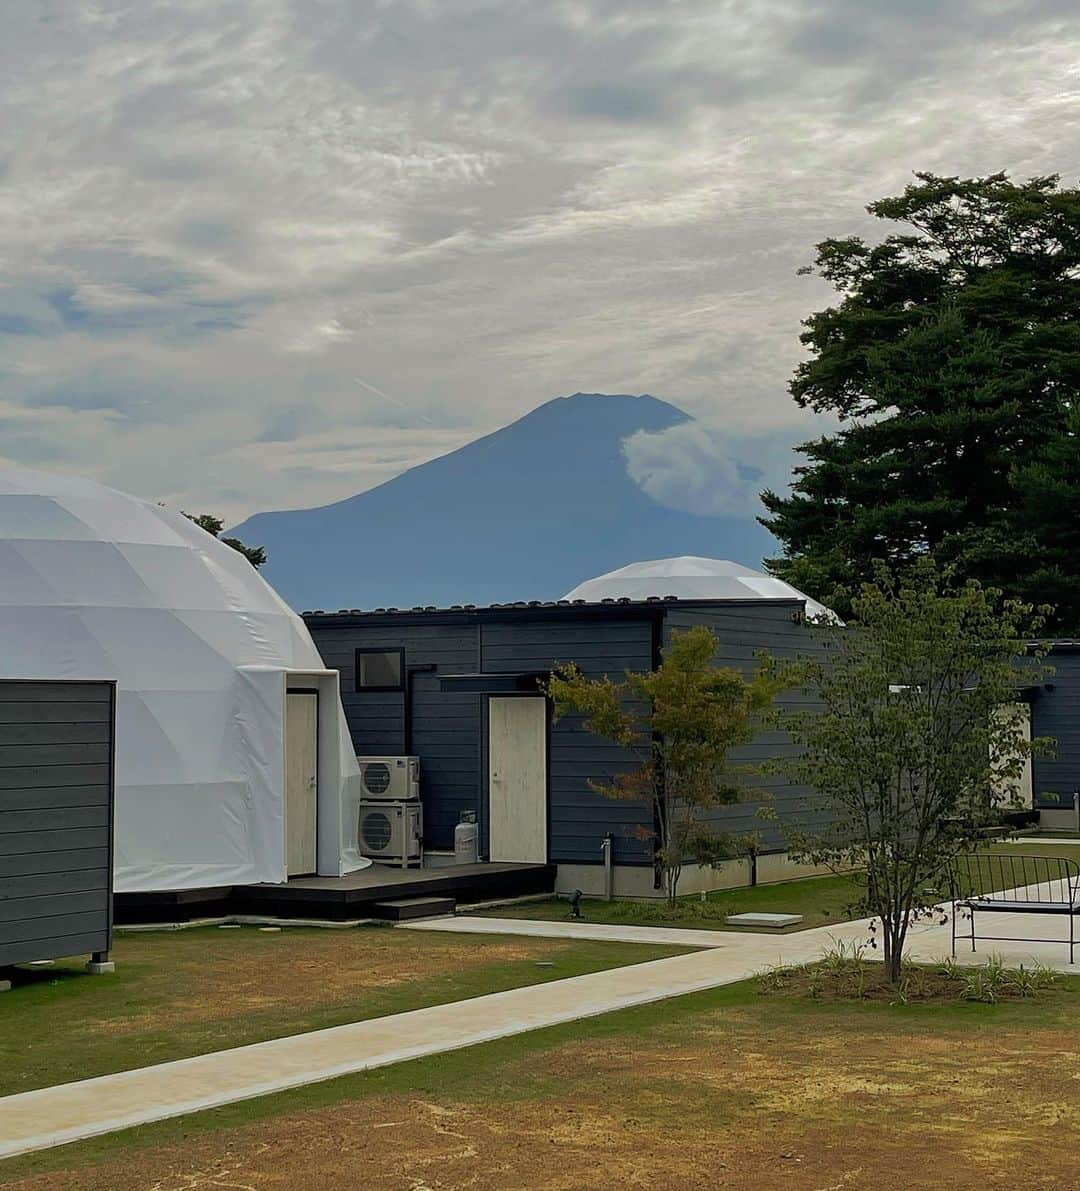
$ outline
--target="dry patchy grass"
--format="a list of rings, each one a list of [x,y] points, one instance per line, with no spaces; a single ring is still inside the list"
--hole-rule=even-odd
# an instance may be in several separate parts
[[[372,928],[337,930],[290,928],[270,933],[247,927],[239,930],[204,929],[120,936],[115,947],[116,975],[97,977],[84,975],[81,960],[19,973],[19,986],[4,995],[0,1011],[0,1066],[5,1094],[287,1035],[677,953],[675,948],[492,936],[463,937]]]
[[[1073,986],[1070,1006],[1039,1005],[1033,1020],[1024,1015],[1030,1006],[894,1009],[878,1005],[838,1006],[758,997],[754,991],[720,993],[577,1026],[573,1038],[557,1032],[406,1067],[341,1086],[321,1106],[298,1109],[282,1099],[272,1117],[209,1132],[197,1129],[141,1143],[13,1183],[19,1191],[195,1191],[212,1188],[358,1187],[434,1191],[471,1188],[788,1188],[799,1191],[1073,1187],[1079,1131],[1073,1109],[1080,1086]]]

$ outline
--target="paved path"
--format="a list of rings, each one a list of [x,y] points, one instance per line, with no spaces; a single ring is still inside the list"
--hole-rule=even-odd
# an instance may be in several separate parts
[[[1047,837],[1017,837],[995,841],[995,847],[999,844],[1020,846],[1033,844],[1044,845],[1068,845],[1080,847],[1080,837],[1069,838]]]
[[[792,932],[766,934],[745,932],[611,925],[570,921],[547,921],[461,916],[398,924],[397,929],[459,933],[489,933],[698,947],[719,953],[736,969],[742,970],[742,957],[768,957],[745,974],[751,975],[772,963],[794,964],[816,958],[838,943],[867,943],[871,937],[869,919]],[[1080,964],[1070,966],[1068,959],[1068,921],[1066,916],[978,911],[979,949],[973,954],[965,934],[971,929],[968,920],[957,919],[957,962],[980,965],[992,954],[1000,955],[1009,965],[1040,963],[1065,973],[1080,975]],[[909,930],[905,954],[919,962],[933,962],[951,954],[951,932],[947,905],[938,908],[941,917],[915,924]],[[1034,887],[1009,891],[1014,898],[1037,897]],[[1007,940],[987,938],[998,933],[1015,936]],[[881,955],[870,949],[869,956]]]
[[[214,1053],[203,1056],[0,1098],[0,1159],[332,1078],[739,981],[778,963],[793,964],[814,960],[837,941],[856,942],[867,939],[866,921],[779,935],[718,931],[708,940],[698,938],[704,932],[616,926],[600,929],[599,924],[529,922],[516,919],[464,918],[410,925],[409,929],[496,931],[563,937],[616,939],[657,943],[690,941],[698,949],[690,954],[604,971]],[[1030,941],[980,944],[977,955],[960,950],[959,962],[981,963],[995,950],[1010,964],[1037,960],[1068,972],[1067,947],[1036,941],[1048,929],[1045,915],[983,915],[1007,920],[1009,933],[1030,935]],[[933,925],[912,929],[908,952],[919,960],[934,961],[949,952],[949,926]]]
[[[182,1060],[0,1098],[0,1159],[332,1078],[726,984],[748,977],[777,960],[776,939],[739,934],[740,949],[716,949],[574,977],[406,1013],[298,1035]]]
[[[641,943],[699,948],[729,947],[747,934],[743,932],[605,924],[577,920],[559,921],[460,915],[396,924],[397,929],[459,933],[477,933],[600,941]],[[763,938],[774,938],[771,933]]]

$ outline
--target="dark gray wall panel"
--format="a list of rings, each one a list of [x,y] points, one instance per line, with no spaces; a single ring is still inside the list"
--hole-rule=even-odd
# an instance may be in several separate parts
[[[109,825],[109,809],[107,805],[60,808],[10,810],[5,813],[5,830],[10,835],[26,832],[35,832],[62,829],[102,827],[107,829]]]
[[[4,795],[4,806],[10,811],[41,810],[57,808],[100,807],[108,802],[108,783],[92,785],[59,787],[27,787],[5,790]]]
[[[6,878],[17,878],[25,875],[93,871],[107,874],[109,861],[107,840],[103,845],[82,847],[65,850],[60,849],[43,852],[24,852],[5,855],[1,870]]]
[[[33,681],[12,681],[0,679],[0,703],[40,704],[79,702],[96,704],[107,709],[111,702],[110,684],[106,683],[55,680]]]
[[[52,872],[38,872],[28,875],[17,875],[9,873],[0,877],[0,908],[6,900],[57,894],[108,891],[108,879],[104,866],[100,867],[80,870],[64,870]]]
[[[1049,809],[1071,809],[1074,791],[1080,789],[1080,652],[1052,652],[1046,660],[1055,673],[1047,679],[1053,690],[1040,689],[1032,705],[1032,732],[1034,736],[1049,736],[1055,739],[1054,757],[1034,757],[1032,774],[1035,805]]]
[[[13,944],[25,940],[29,941],[60,937],[66,934],[100,932],[103,938],[103,919],[108,911],[102,906],[96,906],[84,912],[61,912],[38,917],[26,917],[10,922],[0,920],[0,944]],[[47,903],[55,900],[47,897],[41,900]]]
[[[486,839],[487,762],[485,697],[439,691],[438,677],[456,673],[548,672],[561,663],[574,660],[589,676],[621,678],[625,671],[649,669],[654,660],[654,638],[701,623],[711,628],[719,639],[716,663],[751,672],[762,649],[787,657],[813,647],[812,637],[798,620],[799,604],[764,603],[729,607],[681,605],[656,610],[619,608],[576,615],[574,611],[539,610],[536,617],[487,613],[401,617],[387,624],[374,617],[326,626],[313,617],[308,624],[327,666],[340,670],[347,719],[358,755],[396,754],[405,751],[405,700],[401,694],[353,692],[355,648],[404,647],[407,665],[435,665],[435,673],[414,675],[412,750],[421,757],[427,844],[448,848],[461,810],[479,809],[482,839]],[[598,864],[604,833],[614,833],[618,863],[652,864],[652,845],[640,835],[652,829],[651,806],[610,800],[590,789],[589,779],[601,781],[632,770],[639,762],[629,753],[584,731],[577,716],[552,725],[550,737],[550,860]],[[740,834],[758,832],[765,848],[783,845],[777,828],[755,816],[758,805],[770,805],[784,820],[808,823],[816,818],[812,793],[771,777],[757,781],[755,786],[768,796],[717,812],[724,828]],[[754,764],[793,749],[778,733],[764,733],[737,758]],[[806,705],[800,695],[788,694],[784,700],[789,706]]]
[[[665,627],[665,644],[669,643],[672,634],[699,625],[709,628],[719,641],[713,663],[751,676],[764,653],[788,660],[816,652],[813,633],[798,615],[802,606],[778,602],[774,604],[697,607],[682,605],[669,609]],[[717,809],[709,818],[722,830],[738,836],[757,836],[762,850],[778,850],[786,847],[784,827],[808,829],[828,821],[815,792],[806,786],[795,786],[780,776],[744,776],[747,797],[737,804]],[[754,766],[778,757],[794,755],[796,749],[784,734],[774,731],[761,732],[751,745],[732,751],[732,764]],[[791,710],[812,707],[812,702],[797,692],[784,692],[778,700],[780,706]],[[759,811],[763,807],[777,820],[760,818]]]
[[[83,933],[47,937],[40,939],[25,939],[12,943],[0,943],[0,967],[37,960],[85,954],[103,950],[100,930],[95,929]]]
[[[0,768],[0,790],[16,790],[41,787],[94,785],[107,787],[110,780],[110,764],[87,764],[83,765],[45,764],[41,765],[29,765]]]
[[[40,721],[34,722],[4,722],[2,737],[5,750],[13,747],[93,745],[108,748],[110,741],[110,727],[107,721],[77,721],[65,720],[60,722]]]
[[[550,798],[549,809],[549,860],[566,863],[600,863],[603,835],[613,833],[617,864],[652,864],[652,846],[640,837],[641,830],[652,830],[651,808],[643,804],[609,799],[590,788],[589,779],[600,782],[634,770],[639,762],[630,753],[583,730],[580,717],[567,716],[552,725],[549,744]],[[653,619],[644,615],[637,619],[601,619],[489,624],[482,625],[482,668],[485,672],[548,671],[573,660],[587,676],[621,679],[627,670],[648,670],[653,660]],[[486,794],[486,763],[483,775]]]
[[[85,848],[109,847],[110,830],[106,827],[91,828],[60,829],[11,833],[4,831],[0,834],[0,857]]]
[[[105,912],[108,899],[107,889],[83,890],[72,892],[47,892],[26,896],[12,896],[0,897],[0,923],[18,925],[32,918],[52,918],[81,913]]]
[[[439,691],[439,675],[475,672],[479,667],[479,632],[476,625],[431,625],[381,626],[377,623],[358,622],[356,627],[323,629],[315,622],[308,623],[326,666],[340,670],[342,698],[353,745],[359,756],[398,755],[408,750],[421,758],[421,785],[426,846],[441,850],[453,846],[453,831],[463,810],[479,810],[480,784],[480,696]],[[414,672],[412,679],[412,741],[407,741],[404,692],[355,692],[355,649],[380,647],[405,649],[405,668],[435,666],[433,672]]]
[[[56,723],[60,725],[71,724],[99,723],[108,726],[110,722],[111,710],[109,703],[62,700],[53,700],[37,702],[6,701],[0,700],[0,724],[27,724],[38,725]]]
[[[16,682],[0,680],[0,965],[90,951],[108,951],[111,931],[112,737],[113,692],[110,683]]]

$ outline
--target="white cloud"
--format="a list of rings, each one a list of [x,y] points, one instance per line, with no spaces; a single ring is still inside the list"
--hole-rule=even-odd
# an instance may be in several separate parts
[[[739,463],[706,428],[692,421],[658,433],[639,432],[623,442],[628,474],[653,499],[665,506],[693,513],[712,516],[743,515],[753,507],[754,474],[740,471]]]
[[[623,451],[629,476],[660,505],[699,515],[753,517],[764,513],[758,496],[764,487],[781,487],[786,481],[790,459],[784,435],[752,435],[691,420],[658,432],[639,432],[624,440]]]
[[[794,276],[823,236],[871,227],[864,203],[902,187],[916,168],[966,175],[1006,168],[1019,175],[1067,169],[1080,158],[1080,14],[1071,0],[761,0],[752,7],[729,0],[557,0],[381,1],[360,6],[340,0],[210,0],[150,5],[118,0],[32,0],[7,7],[0,59],[0,396],[9,414],[4,456],[96,476],[121,487],[238,517],[259,509],[341,499],[446,443],[457,443],[565,391],[649,391],[696,414],[708,429],[630,446],[627,459],[664,498],[737,505],[742,490],[730,462],[744,459],[783,479],[790,445],[815,430],[785,392],[799,354],[799,320],[829,299],[822,282]],[[400,436],[397,454],[363,449],[382,432]],[[303,461],[288,467],[290,443]]]

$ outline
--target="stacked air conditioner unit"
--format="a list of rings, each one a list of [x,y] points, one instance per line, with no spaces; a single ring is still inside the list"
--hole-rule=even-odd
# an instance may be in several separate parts
[[[419,761],[417,757],[358,757],[363,796],[359,804],[358,844],[361,854],[374,860],[403,867],[422,864],[422,845],[423,831],[419,781]]]
[[[414,801],[419,799],[419,758],[414,756],[380,757],[357,757],[364,799]]]

